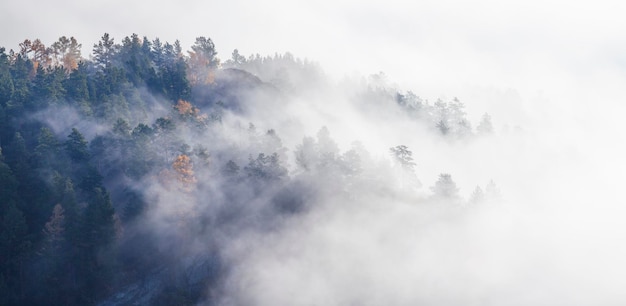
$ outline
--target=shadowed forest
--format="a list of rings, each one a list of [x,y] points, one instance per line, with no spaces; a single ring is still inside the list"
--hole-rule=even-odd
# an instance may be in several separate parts
[[[170,43],[133,34],[118,41],[105,33],[89,55],[80,54],[84,47],[72,37],[62,37],[47,46],[38,39],[23,41],[16,50],[0,49],[0,305],[263,305],[245,292],[252,286],[250,273],[259,267],[249,264],[254,257],[301,254],[307,246],[296,243],[307,232],[314,233],[345,215],[357,224],[346,233],[368,224],[359,211],[379,212],[392,209],[399,216],[420,216],[399,222],[419,231],[435,223],[463,220],[475,207],[500,205],[502,198],[494,181],[476,182],[471,186],[458,187],[453,174],[442,168],[435,180],[424,180],[419,169],[425,162],[436,168],[436,161],[418,159],[418,152],[437,152],[438,148],[372,140],[378,131],[407,135],[443,147],[460,147],[491,140],[497,132],[488,113],[472,124],[468,118],[462,98],[428,100],[409,90],[397,89],[383,73],[333,82],[316,63],[287,53],[270,56],[232,54],[221,60],[211,39],[199,36],[189,50],[183,50],[178,41]],[[386,304],[357,294],[341,300],[317,300],[320,304]],[[265,298],[277,305],[289,300],[300,306],[307,300]],[[325,263],[312,260],[311,265],[324,269]],[[266,255],[265,247],[283,251]],[[285,298],[296,293],[282,292]],[[391,238],[396,248],[401,242]]]

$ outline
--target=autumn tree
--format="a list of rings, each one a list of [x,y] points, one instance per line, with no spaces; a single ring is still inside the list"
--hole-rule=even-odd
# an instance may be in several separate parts
[[[20,49],[19,53],[23,58],[27,58],[31,60],[33,64],[31,74],[33,77],[36,73],[39,67],[43,68],[49,66],[51,61],[49,54],[49,49],[42,43],[40,39],[36,39],[32,41],[26,39],[25,41],[19,44]]]
[[[77,68],[79,63],[81,60],[81,52],[82,44],[79,44],[74,37],[67,38],[66,36],[61,36],[59,40],[52,44],[51,48],[54,60],[55,65],[62,65],[68,73],[73,70]]]
[[[188,66],[189,64],[188,78],[193,85],[212,84],[214,81],[214,75],[215,69],[217,69],[220,63],[218,58],[216,57],[217,53],[213,41],[209,38],[204,37],[197,37],[195,42],[192,46],[192,51],[188,51],[189,55]]]
[[[176,178],[182,185],[184,190],[190,191],[197,181],[194,174],[193,166],[191,160],[187,155],[181,153],[175,160],[172,165]]]
[[[180,99],[174,107],[178,114],[180,118],[184,121],[190,122],[194,123],[197,128],[203,128],[207,126],[208,115],[202,114],[199,109],[191,104],[190,102]]]

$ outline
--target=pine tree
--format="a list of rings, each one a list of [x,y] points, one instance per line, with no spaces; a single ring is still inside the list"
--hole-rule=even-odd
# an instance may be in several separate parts
[[[70,157],[72,161],[77,162],[83,162],[88,160],[90,156],[88,149],[88,143],[83,136],[76,128],[72,128],[72,132],[68,135],[68,139],[65,144],[66,151]]]
[[[459,198],[458,194],[459,190],[456,185],[456,184],[452,179],[451,175],[446,173],[442,173],[433,187],[430,188],[436,198],[440,199],[455,200]]]

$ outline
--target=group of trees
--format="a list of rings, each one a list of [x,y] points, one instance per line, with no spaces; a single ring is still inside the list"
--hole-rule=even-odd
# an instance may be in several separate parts
[[[373,105],[377,108],[379,104],[389,101],[393,101],[406,115],[413,119],[424,123],[443,137],[448,139],[467,140],[474,136],[484,136],[492,134],[494,130],[491,117],[488,113],[483,114],[481,120],[477,126],[473,128],[465,110],[465,104],[455,97],[450,101],[445,101],[439,98],[432,104],[427,100],[422,98],[411,91],[402,92],[389,87],[384,83],[384,75],[375,75],[371,77],[368,89],[359,95],[359,100],[378,101],[379,103]]]
[[[11,142],[3,147],[0,165],[3,190],[1,197],[3,202],[0,208],[1,221],[0,263],[0,281],[2,304],[8,305],[28,301],[42,301],[53,295],[60,303],[75,304],[94,302],[111,280],[109,273],[111,266],[106,251],[115,239],[115,219],[114,210],[108,193],[103,185],[102,177],[95,168],[92,162],[87,142],[78,130],[73,129],[65,141],[59,141],[47,127],[40,127],[34,151],[17,131]],[[27,291],[34,284],[39,284],[37,292]]]
[[[232,139],[220,129],[228,101],[205,101],[215,89],[216,76],[222,66],[211,38],[199,37],[185,55],[179,42],[169,43],[132,34],[118,43],[106,33],[94,46],[91,59],[82,58],[80,44],[72,37],[62,37],[47,47],[39,40],[25,40],[16,51],[0,48],[0,305],[91,305],[103,300],[129,282],[146,278],[161,263],[148,259],[155,254],[128,246],[137,241],[151,241],[153,235],[137,229],[140,219],[152,206],[137,185],[159,184],[158,189],[202,200],[210,183],[219,186],[224,194],[224,211],[198,222],[203,230],[218,219],[232,220],[246,211],[232,212],[233,207],[243,207],[264,198],[280,211],[298,212],[319,188],[347,194],[364,186],[386,185],[385,165],[378,165],[358,142],[343,153],[326,128],[322,128],[315,137],[305,137],[292,153],[284,145],[274,129],[259,132],[253,124],[240,132],[246,137]],[[315,64],[295,59],[289,54],[271,57],[244,57],[236,51],[223,66],[247,70],[286,90],[297,90],[300,83],[320,78]],[[457,99],[447,103],[439,101],[432,106],[410,92],[396,97],[396,103],[417,117],[427,116],[443,134],[465,135],[473,132],[461,104]],[[403,189],[410,190],[421,186],[415,172],[416,164],[408,146],[391,147],[390,152]],[[64,128],[40,118],[42,112],[52,113],[68,109],[76,112],[86,124]],[[442,174],[431,190],[436,198],[458,198],[458,189],[449,174]],[[491,183],[484,194],[478,187],[470,200],[475,204],[497,191]],[[479,133],[489,133],[493,130],[487,114],[477,129]],[[137,267],[137,257],[146,262],[141,269]],[[176,295],[191,289],[177,287]],[[295,169],[289,169],[289,158],[294,160]]]
[[[191,104],[182,100],[191,98],[192,81],[215,70],[219,61],[215,58],[216,52],[210,39],[199,37],[188,56],[183,55],[180,44],[161,43],[160,39],[150,40],[134,35],[124,38],[119,45],[106,33],[94,47],[92,61],[81,56],[82,45],[73,37],[62,37],[47,47],[38,39],[21,42],[18,51],[0,49],[0,203],[0,305],[29,304],[92,304],[101,299],[111,290],[112,281],[121,274],[112,245],[117,238],[122,219],[127,220],[140,205],[115,206],[106,187],[107,182],[123,176],[138,179],[150,172],[160,162],[169,163],[172,173],[186,186],[195,182],[188,151],[179,152],[180,141],[172,136],[174,121],[189,122],[195,130],[207,125],[208,118],[197,115],[197,110],[181,110]],[[88,141],[80,130],[73,127],[63,138],[46,123],[33,119],[33,114],[65,108],[77,110],[81,117],[113,127],[110,132]],[[142,123],[149,115],[158,95],[179,103],[179,107],[171,110],[171,117],[159,117],[152,126]],[[168,143],[160,150],[152,150],[159,144]],[[198,147],[197,155],[208,154]]]

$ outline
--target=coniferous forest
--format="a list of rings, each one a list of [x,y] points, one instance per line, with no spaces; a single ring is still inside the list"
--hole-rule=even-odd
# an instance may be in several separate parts
[[[475,207],[503,201],[494,181],[480,181],[460,189],[454,175],[443,167],[434,180],[420,175],[421,166],[434,161],[419,158],[432,148],[411,146],[404,143],[363,143],[374,130],[386,130],[384,122],[399,121],[406,123],[399,133],[448,147],[461,147],[490,140],[495,133],[491,117],[486,113],[474,124],[468,119],[462,98],[428,100],[409,90],[398,89],[382,74],[333,82],[316,63],[287,53],[270,56],[233,54],[219,58],[213,40],[199,36],[189,50],[183,50],[179,42],[167,42],[134,34],[119,40],[104,34],[89,55],[75,38],[62,37],[47,45],[38,39],[22,41],[16,49],[0,49],[0,305],[252,305],[244,293],[247,289],[245,257],[270,255],[250,251],[271,249],[276,235],[286,232],[294,240],[323,220],[332,220],[327,211],[336,210],[358,219],[359,211],[417,209],[419,218],[411,221],[417,228],[434,220],[461,219]],[[338,117],[359,136],[345,140],[346,131],[333,129],[333,119]],[[286,256],[299,250],[289,249],[279,254]]]

